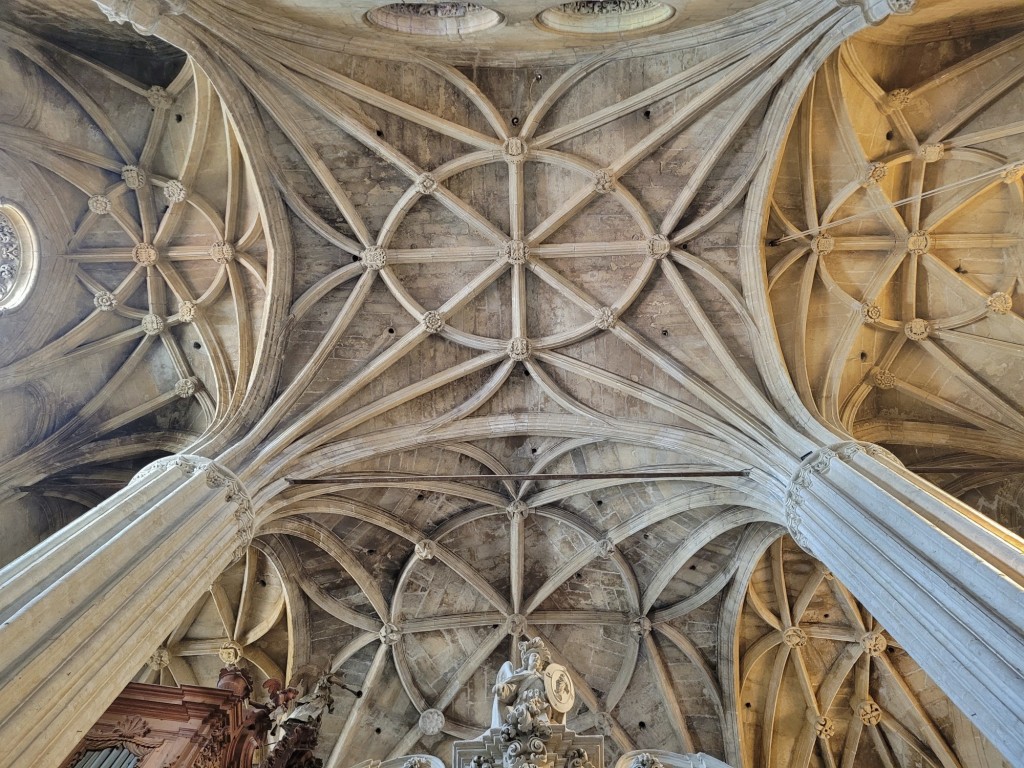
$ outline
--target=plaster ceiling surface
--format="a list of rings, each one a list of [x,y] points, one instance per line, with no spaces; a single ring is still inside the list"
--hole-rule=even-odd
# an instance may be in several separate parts
[[[2,196],[22,201],[41,233],[45,290],[2,319],[7,337],[0,383],[19,400],[20,434],[2,444],[6,519],[45,499],[54,521],[92,505],[154,455],[186,449],[217,456],[245,482],[261,520],[252,548],[189,613],[142,678],[208,683],[227,644],[262,678],[328,671],[341,681],[335,711],[324,719],[320,753],[334,767],[422,750],[448,757],[452,740],[480,732],[490,707],[489,685],[521,634],[542,635],[575,677],[580,699],[569,725],[606,735],[611,755],[639,747],[706,752],[735,761],[827,765],[831,736],[808,740],[805,709],[830,705],[835,684],[847,709],[865,676],[886,710],[885,726],[855,738],[840,726],[848,765],[999,765],[999,759],[950,712],[940,691],[901,661],[908,694],[862,659],[859,629],[877,630],[869,617],[809,559],[789,549],[762,561],[763,550],[782,533],[779,513],[790,471],[799,463],[792,412],[776,405],[782,376],[774,328],[758,323],[751,299],[763,289],[763,251],[740,247],[747,193],[786,134],[807,77],[838,41],[827,37],[860,11],[812,3],[770,4],[731,23],[671,31],[592,54],[497,66],[514,42],[494,42],[497,60],[459,69],[447,54],[396,56],[405,38],[379,54],[347,50],[344,35],[310,15],[331,45],[310,48],[290,25],[317,9],[295,5],[279,14],[197,1],[160,31],[192,55],[164,91],[14,25],[2,28],[9,95],[2,104]],[[807,678],[779,646],[782,633],[804,610],[845,616],[847,624],[809,632]],[[530,20],[537,6],[508,3],[506,32],[544,41]],[[646,481],[616,475],[654,470],[729,474]],[[723,5],[694,2],[671,23],[693,23]],[[429,708],[445,713],[442,733],[426,733],[418,723]],[[993,214],[973,236],[1004,237],[1003,221]],[[986,39],[954,47],[963,62],[987,44],[1013,45]],[[809,603],[788,613],[782,595],[803,588]],[[570,480],[502,479],[500,474],[574,475]],[[835,154],[857,146],[841,133],[828,147]],[[884,68],[899,56],[883,50],[869,60]],[[833,669],[838,658],[859,670],[849,679]],[[799,197],[783,173],[776,194]],[[970,83],[1000,76],[967,68]],[[768,666],[755,645],[782,660]]]

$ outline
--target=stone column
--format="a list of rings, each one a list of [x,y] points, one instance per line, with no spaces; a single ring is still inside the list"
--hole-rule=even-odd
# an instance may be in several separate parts
[[[236,477],[205,457],[181,455],[158,460],[145,468],[118,493],[0,571],[0,712],[0,766],[57,766],[62,761],[220,573],[244,551],[252,535],[253,517],[249,500]]]
[[[1024,554],[1017,538],[975,511],[903,468],[887,451],[871,444],[844,443],[817,451],[805,460],[791,482],[786,505],[787,522],[797,543],[831,569],[953,701],[1013,764],[1024,759]]]

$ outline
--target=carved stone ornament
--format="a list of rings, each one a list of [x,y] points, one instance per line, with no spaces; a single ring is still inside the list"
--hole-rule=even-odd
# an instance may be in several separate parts
[[[1001,175],[1002,181],[1007,184],[1014,184],[1020,180],[1024,174],[1024,162],[1018,162],[1013,164],[1004,170]]]
[[[596,192],[600,194],[610,193],[614,189],[615,183],[615,179],[612,173],[604,169],[596,171],[594,178],[594,187]]]
[[[415,756],[410,758],[403,764],[402,768],[430,768],[430,761],[425,758]]]
[[[647,616],[639,616],[632,619],[630,625],[630,632],[636,637],[641,640],[645,638],[650,634],[652,627],[652,622]]]
[[[595,542],[595,548],[601,557],[610,557],[615,551],[615,544],[609,537]]]
[[[110,213],[112,206],[110,199],[106,196],[101,194],[90,196],[88,200],[88,207],[90,211],[98,215],[105,215]]]
[[[505,243],[503,247],[502,254],[507,262],[514,265],[520,264],[525,264],[529,258],[530,248],[521,240],[510,240]]]
[[[875,657],[882,655],[888,649],[888,642],[883,634],[879,632],[868,632],[861,637],[860,644],[864,652],[870,656]]]
[[[424,313],[421,319],[424,328],[428,333],[433,334],[441,333],[443,331],[445,324],[443,317],[439,312],[431,310]]]
[[[937,162],[943,159],[945,152],[945,146],[941,143],[924,144],[920,148],[920,157],[927,163],[932,163]]]
[[[861,305],[861,310],[863,322],[868,323],[875,322],[881,319],[882,315],[882,310],[877,304],[871,303],[865,303]]]
[[[168,202],[172,204],[182,203],[186,200],[188,192],[185,186],[179,180],[173,179],[164,186],[164,195]]]
[[[210,246],[209,252],[211,257],[219,264],[226,264],[232,261],[235,256],[235,250],[233,245],[226,241],[221,240],[216,242]]]
[[[518,163],[523,162],[528,152],[528,147],[519,137],[510,137],[503,142],[503,153],[507,162]]]
[[[391,623],[384,623],[378,633],[379,639],[384,645],[391,646],[395,645],[401,639],[401,632],[395,624]]]
[[[98,292],[94,296],[94,305],[97,310],[105,312],[113,311],[116,307],[118,303],[115,295],[108,291],[103,290]]]
[[[509,635],[515,637],[519,637],[525,633],[527,624],[525,616],[518,614],[512,614],[507,617],[506,624],[506,629]]]
[[[218,651],[218,655],[222,662],[228,665],[236,665],[241,660],[243,653],[242,645],[232,640],[228,640],[222,643]]]
[[[388,6],[392,12],[413,16],[424,16],[442,18],[460,18],[473,11],[482,10],[482,6],[471,3],[453,2],[438,2],[436,3],[404,3]]]
[[[915,341],[925,341],[929,336],[931,331],[931,327],[927,320],[919,318],[915,318],[904,324],[904,332],[908,339]]]
[[[931,246],[931,239],[929,233],[924,230],[917,230],[910,233],[908,237],[907,244],[908,252],[914,256],[922,256],[930,250]]]
[[[153,314],[147,314],[142,319],[140,323],[142,329],[146,335],[156,335],[162,332],[165,327],[165,323],[164,319],[157,315]]]
[[[900,88],[889,92],[886,96],[886,108],[888,112],[892,112],[900,110],[910,105],[913,99],[911,91],[905,88]]]
[[[133,190],[137,190],[143,187],[146,183],[147,178],[145,173],[142,169],[135,165],[127,165],[122,168],[121,173],[122,179],[128,188]]]
[[[875,701],[870,699],[860,702],[857,708],[857,714],[863,724],[869,726],[877,726],[881,721],[883,713],[880,707]]]
[[[423,173],[416,179],[415,184],[416,190],[423,195],[430,195],[435,191],[438,185],[436,179],[430,173]]]
[[[149,88],[146,94],[146,98],[154,109],[161,108],[168,108],[174,104],[174,97],[161,86],[154,85]]]
[[[528,505],[522,500],[516,499],[506,506],[506,513],[509,520],[524,519],[529,515],[531,511]]]
[[[815,733],[819,738],[826,739],[830,738],[835,735],[835,723],[831,718],[824,716],[817,716],[814,721],[814,725]]]
[[[648,753],[642,753],[634,757],[630,765],[630,768],[664,768],[660,760]]]
[[[606,735],[611,735],[614,727],[614,720],[608,712],[603,711],[601,712],[595,713],[595,724],[599,731]]]
[[[158,261],[159,255],[157,250],[152,244],[143,242],[135,245],[132,251],[132,258],[139,265],[148,267],[153,265]]]
[[[160,647],[153,653],[147,661],[147,665],[154,671],[158,672],[169,665],[170,656],[168,651],[165,647]]]
[[[1001,315],[1006,315],[1013,309],[1013,300],[1011,296],[1004,292],[995,292],[986,299],[986,306],[988,310],[994,314]]]
[[[876,184],[881,181],[886,177],[888,169],[886,164],[881,162],[874,162],[869,165],[864,183],[866,187]]]
[[[180,320],[185,323],[191,323],[196,319],[198,312],[198,306],[195,301],[188,300],[181,302],[178,308],[178,315]]]
[[[913,12],[917,4],[917,0],[887,0],[892,13],[902,15],[909,14]]]
[[[580,747],[576,747],[568,752],[566,763],[566,768],[594,768],[594,767],[586,750]]]
[[[386,266],[387,258],[385,249],[379,246],[372,246],[362,251],[360,257],[367,269],[374,270],[381,270]]]
[[[565,3],[559,6],[559,10],[564,13],[576,15],[600,15],[619,14],[652,8],[657,4],[652,0],[578,0],[574,2]]]
[[[891,389],[895,386],[896,380],[894,374],[888,370],[875,367],[871,373],[871,383],[877,388],[885,390]]]
[[[783,633],[783,642],[791,648],[806,647],[808,639],[804,630],[798,627],[788,627]]]
[[[509,340],[506,349],[507,355],[513,360],[519,362],[524,361],[529,358],[532,347],[529,339],[522,337],[516,337]]]
[[[657,234],[647,239],[647,256],[656,260],[660,260],[670,253],[671,249],[671,243],[665,235]]]
[[[187,0],[94,0],[110,22],[121,24],[130,23],[140,34],[152,34],[160,20],[164,16],[173,16],[183,14],[187,7]]]
[[[426,709],[420,716],[418,723],[419,730],[426,735],[430,736],[439,734],[443,730],[445,723],[445,718],[442,712],[437,709]]]
[[[822,233],[813,240],[811,245],[813,252],[819,256],[823,256],[827,255],[833,251],[835,244],[835,240],[830,234]]]
[[[416,557],[421,560],[431,560],[435,557],[436,551],[436,545],[433,541],[426,539],[420,541],[415,545],[414,552]]]
[[[616,319],[614,312],[610,307],[603,307],[598,310],[598,313],[596,323],[597,327],[602,330],[609,330],[614,326]]]
[[[182,399],[188,399],[192,397],[196,394],[198,387],[198,379],[195,377],[181,378],[175,385],[174,391],[177,396]]]

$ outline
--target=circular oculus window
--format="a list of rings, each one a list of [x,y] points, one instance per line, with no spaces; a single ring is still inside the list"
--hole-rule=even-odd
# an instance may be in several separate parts
[[[386,29],[411,34],[429,36],[459,36],[484,30],[498,25],[504,20],[502,15],[486,7],[472,3],[440,2],[436,3],[395,3],[372,9],[365,16],[372,25]]]
[[[0,201],[0,312],[12,310],[22,305],[29,295],[36,279],[38,268],[38,248],[36,235],[26,215],[17,205]]]
[[[660,24],[671,18],[675,11],[671,6],[651,0],[580,0],[555,6],[544,11],[538,17],[538,23],[554,31],[587,34],[622,34]]]

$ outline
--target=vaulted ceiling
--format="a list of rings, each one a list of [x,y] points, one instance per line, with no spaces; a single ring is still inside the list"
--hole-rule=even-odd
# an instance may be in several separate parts
[[[505,25],[462,40],[411,38],[365,27],[362,5],[334,15],[315,3],[227,5],[196,0],[161,32],[190,57],[104,21],[92,4],[12,5],[1,29],[5,95],[0,107],[0,196],[18,201],[39,230],[43,257],[38,289],[26,307],[0,317],[0,382],[11,414],[3,445],[3,516],[22,531],[6,541],[5,561],[122,486],[151,457],[184,449],[218,457],[244,479],[262,516],[254,546],[186,617],[139,679],[211,684],[221,659],[238,655],[259,678],[332,672],[342,685],[320,741],[332,767],[425,749],[447,759],[453,739],[474,736],[488,721],[490,683],[521,632],[545,637],[580,689],[570,727],[606,734],[611,755],[639,747],[704,752],[747,765],[1002,765],[997,755],[888,635],[881,655],[863,637],[883,631],[844,588],[790,543],[772,521],[806,441],[807,411],[838,434],[889,444],[909,463],[1008,461],[977,484],[959,470],[935,476],[1005,521],[1018,454],[1020,322],[1021,181],[994,172],[1022,159],[1020,40],[1007,30],[903,47],[883,42],[889,22],[831,54],[861,11],[812,3],[732,3],[678,3],[673,18],[623,44],[613,37],[538,32],[535,2],[504,4]],[[770,207],[769,228],[745,247],[745,211]],[[985,172],[990,176],[915,205],[895,202]],[[617,475],[655,471],[722,473],[717,476],[648,480]],[[926,37],[954,13],[922,2]],[[870,695],[884,712],[876,723],[854,712]],[[418,726],[428,709],[445,713],[442,733]],[[508,480],[495,475],[575,475],[573,480]],[[904,324],[925,319],[927,339],[911,339]],[[942,143],[944,157],[926,161],[921,145]],[[771,198],[749,193],[756,179],[767,179]],[[929,230],[921,250],[907,235]]]

